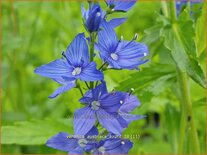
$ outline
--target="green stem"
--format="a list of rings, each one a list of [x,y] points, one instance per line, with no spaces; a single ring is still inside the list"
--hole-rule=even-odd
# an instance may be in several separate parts
[[[79,84],[77,87],[79,90],[82,96],[84,96],[84,94]]]
[[[186,72],[179,69],[177,69],[179,85],[180,87],[181,95],[182,99],[181,104],[181,113],[180,130],[179,137],[178,150],[178,154],[183,154],[183,150],[184,140],[186,133],[186,131],[189,131],[189,135],[190,135],[189,139],[191,139],[192,151],[192,153],[197,154],[201,153],[200,152],[200,150],[197,132],[194,121],[194,117],[193,116],[191,99],[190,94],[190,89],[188,81],[188,76]],[[182,38],[180,34],[179,28],[177,25],[176,20],[177,22],[176,15],[175,4],[172,0],[170,3],[169,1],[169,9],[172,26],[175,35],[179,41],[183,44],[183,42]]]
[[[181,110],[182,114],[180,132],[180,137],[178,138],[183,138],[178,142],[180,142],[179,145],[178,153],[181,154],[183,153],[183,148],[184,136],[186,132],[186,127],[190,128],[189,129],[191,141],[192,147],[192,153],[197,154],[201,153],[200,152],[199,142],[198,140],[197,131],[195,126],[193,114],[192,109],[192,105],[190,95],[188,79],[188,76],[186,72],[180,71],[178,68],[179,82],[180,88],[183,101],[182,102],[183,106],[182,107],[183,110]]]
[[[95,33],[91,33],[90,36],[90,40],[91,38],[90,43],[90,61],[91,63],[94,59],[94,47],[96,34]],[[93,89],[94,85],[94,82],[90,82],[90,89]]]
[[[176,15],[175,2],[174,1],[170,1],[169,4],[170,11],[169,9],[170,14],[170,18],[172,23],[176,22],[177,18]]]
[[[178,146],[178,151],[177,149],[178,154],[182,154],[183,152],[183,148],[185,135],[186,123],[185,119],[186,117],[185,118],[186,114],[185,109],[182,105],[180,106],[181,110],[181,116],[179,129],[180,133],[179,131]]]

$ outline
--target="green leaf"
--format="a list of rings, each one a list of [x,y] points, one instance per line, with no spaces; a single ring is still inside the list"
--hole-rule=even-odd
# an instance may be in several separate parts
[[[175,69],[172,65],[164,64],[155,64],[143,69],[142,71],[135,73],[131,74],[129,78],[121,82],[117,88],[117,89],[122,91],[126,91],[127,89],[134,88],[134,93],[136,93],[142,101],[146,101],[144,100],[147,99],[146,102],[150,100],[153,95],[157,95],[164,91],[166,89],[170,87],[170,85],[174,83],[175,77]]]
[[[206,87],[206,83],[204,74],[198,61],[196,55],[196,49],[194,40],[195,34],[193,27],[193,23],[190,19],[189,21],[187,17],[185,14],[187,14],[187,11],[184,11],[182,15],[180,17],[177,23],[175,23],[172,25],[165,26],[161,32],[161,36],[163,36],[165,45],[171,52],[171,54],[178,68],[182,71],[187,72],[190,77],[196,82],[205,88]]]
[[[199,55],[205,50],[206,46],[206,23],[205,25],[206,21],[206,4],[205,2],[202,8],[202,12],[197,21],[196,26],[196,40],[195,38],[196,42],[197,50]]]
[[[72,121],[69,119],[54,120],[50,119],[45,119],[47,120],[35,120],[24,122],[17,122],[12,126],[3,126],[2,128],[1,139],[1,143],[4,144],[10,144],[29,145],[36,145],[45,144],[48,139],[59,132],[67,132],[71,133],[72,131]]]

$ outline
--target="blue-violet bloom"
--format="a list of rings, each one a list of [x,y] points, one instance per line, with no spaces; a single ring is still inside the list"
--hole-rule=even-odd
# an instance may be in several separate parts
[[[63,86],[57,89],[49,98],[53,98],[66,91],[71,89],[71,88],[75,87],[75,82],[78,78],[79,79],[83,81],[94,81],[103,80],[103,73],[100,71],[96,69],[96,63],[94,62],[90,62],[88,48],[85,37],[83,33],[79,34],[78,34],[72,42],[67,49],[65,53],[63,53],[64,58],[53,61],[45,65],[43,65],[39,67],[35,70],[35,73],[40,75],[43,76],[48,77],[63,85]]]
[[[100,124],[110,132],[120,135],[123,129],[116,114],[121,105],[119,102],[123,100],[125,96],[123,94],[114,92],[108,93],[106,87],[105,82],[102,83],[95,88],[91,90],[90,90],[85,94],[83,98],[80,99],[80,102],[85,104],[86,106],[83,108],[76,110],[74,116],[74,126],[75,134],[82,135],[84,135],[93,127],[97,120],[98,120]]]
[[[142,59],[149,54],[148,47],[144,44],[135,42],[136,36],[132,41],[128,41],[118,40],[117,36],[114,30],[106,21],[102,21],[101,26],[103,29],[98,34],[98,43],[96,44],[96,48],[99,52],[99,54],[103,61],[108,63],[112,68],[121,69],[128,69],[132,70],[133,69],[137,69],[139,65],[143,64],[144,63],[148,61]]]
[[[89,32],[94,32],[99,30],[99,27],[101,22],[103,18],[103,13],[99,5],[100,4],[91,4],[89,10],[85,10],[83,6],[81,9],[82,9],[82,15],[84,22],[85,26]]]

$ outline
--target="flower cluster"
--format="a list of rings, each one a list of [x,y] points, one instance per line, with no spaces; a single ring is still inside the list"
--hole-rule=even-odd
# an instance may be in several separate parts
[[[149,53],[147,46],[141,43],[136,42],[137,35],[130,41],[126,41],[122,39],[119,40],[115,32],[114,28],[125,22],[126,18],[118,18],[107,20],[107,17],[111,14],[117,12],[126,12],[135,4],[136,0],[128,1],[124,1],[106,0],[107,10],[103,11],[98,3],[93,2],[89,2],[89,9],[85,10],[82,6],[82,16],[84,25],[89,35],[88,39],[83,32],[78,34],[62,54],[62,58],[53,61],[47,64],[41,66],[36,69],[35,73],[52,79],[62,85],[49,96],[49,98],[54,98],[63,93],[73,88],[78,88],[83,96],[79,100],[84,106],[84,107],[75,111],[74,116],[74,131],[75,135],[71,135],[67,133],[61,132],[50,138],[46,144],[47,146],[74,154],[92,153],[93,154],[127,154],[130,149],[132,148],[133,144],[130,140],[121,138],[122,131],[127,128],[130,122],[143,118],[143,116],[131,114],[132,111],[141,104],[136,97],[132,95],[132,91],[126,92],[122,92],[114,90],[110,92],[107,89],[106,83],[104,80],[103,70],[112,69],[129,69],[127,70],[137,69],[142,64],[146,62],[144,59]],[[108,135],[103,139],[98,138],[98,125],[101,125],[102,128],[106,130]],[[103,64],[98,69],[95,61],[94,60],[95,55],[94,52],[95,48],[98,52],[98,58],[101,58]],[[84,81],[88,89],[88,90],[84,95],[82,91],[80,81]]]

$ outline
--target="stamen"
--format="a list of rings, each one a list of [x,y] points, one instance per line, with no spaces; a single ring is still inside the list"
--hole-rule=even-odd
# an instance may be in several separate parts
[[[118,61],[118,55],[115,53],[111,53],[111,55],[110,55],[112,59],[116,61],[117,59]]]
[[[93,101],[91,104],[93,110],[98,110],[100,106],[100,102],[98,101]]]
[[[96,14],[97,17],[101,16],[101,14],[102,13],[98,12]]]
[[[129,93],[129,97],[134,91],[134,88],[131,88]]]
[[[85,145],[89,142],[85,139],[82,139],[78,140],[78,142],[79,146],[83,148],[87,146]]]
[[[123,104],[123,102],[124,101],[120,100],[120,104]]]
[[[143,53],[145,57],[146,55],[147,57],[147,53],[146,52]]]
[[[125,38],[121,35],[120,41],[123,41],[124,39]]]
[[[133,40],[136,40],[138,38],[138,34],[136,33]]]
[[[105,148],[102,146],[98,148],[98,151],[102,153],[103,154],[105,154]]]
[[[123,145],[126,143],[123,141],[120,143]]]
[[[81,71],[81,67],[77,67],[72,71],[72,75],[75,76],[80,74],[82,70]]]

